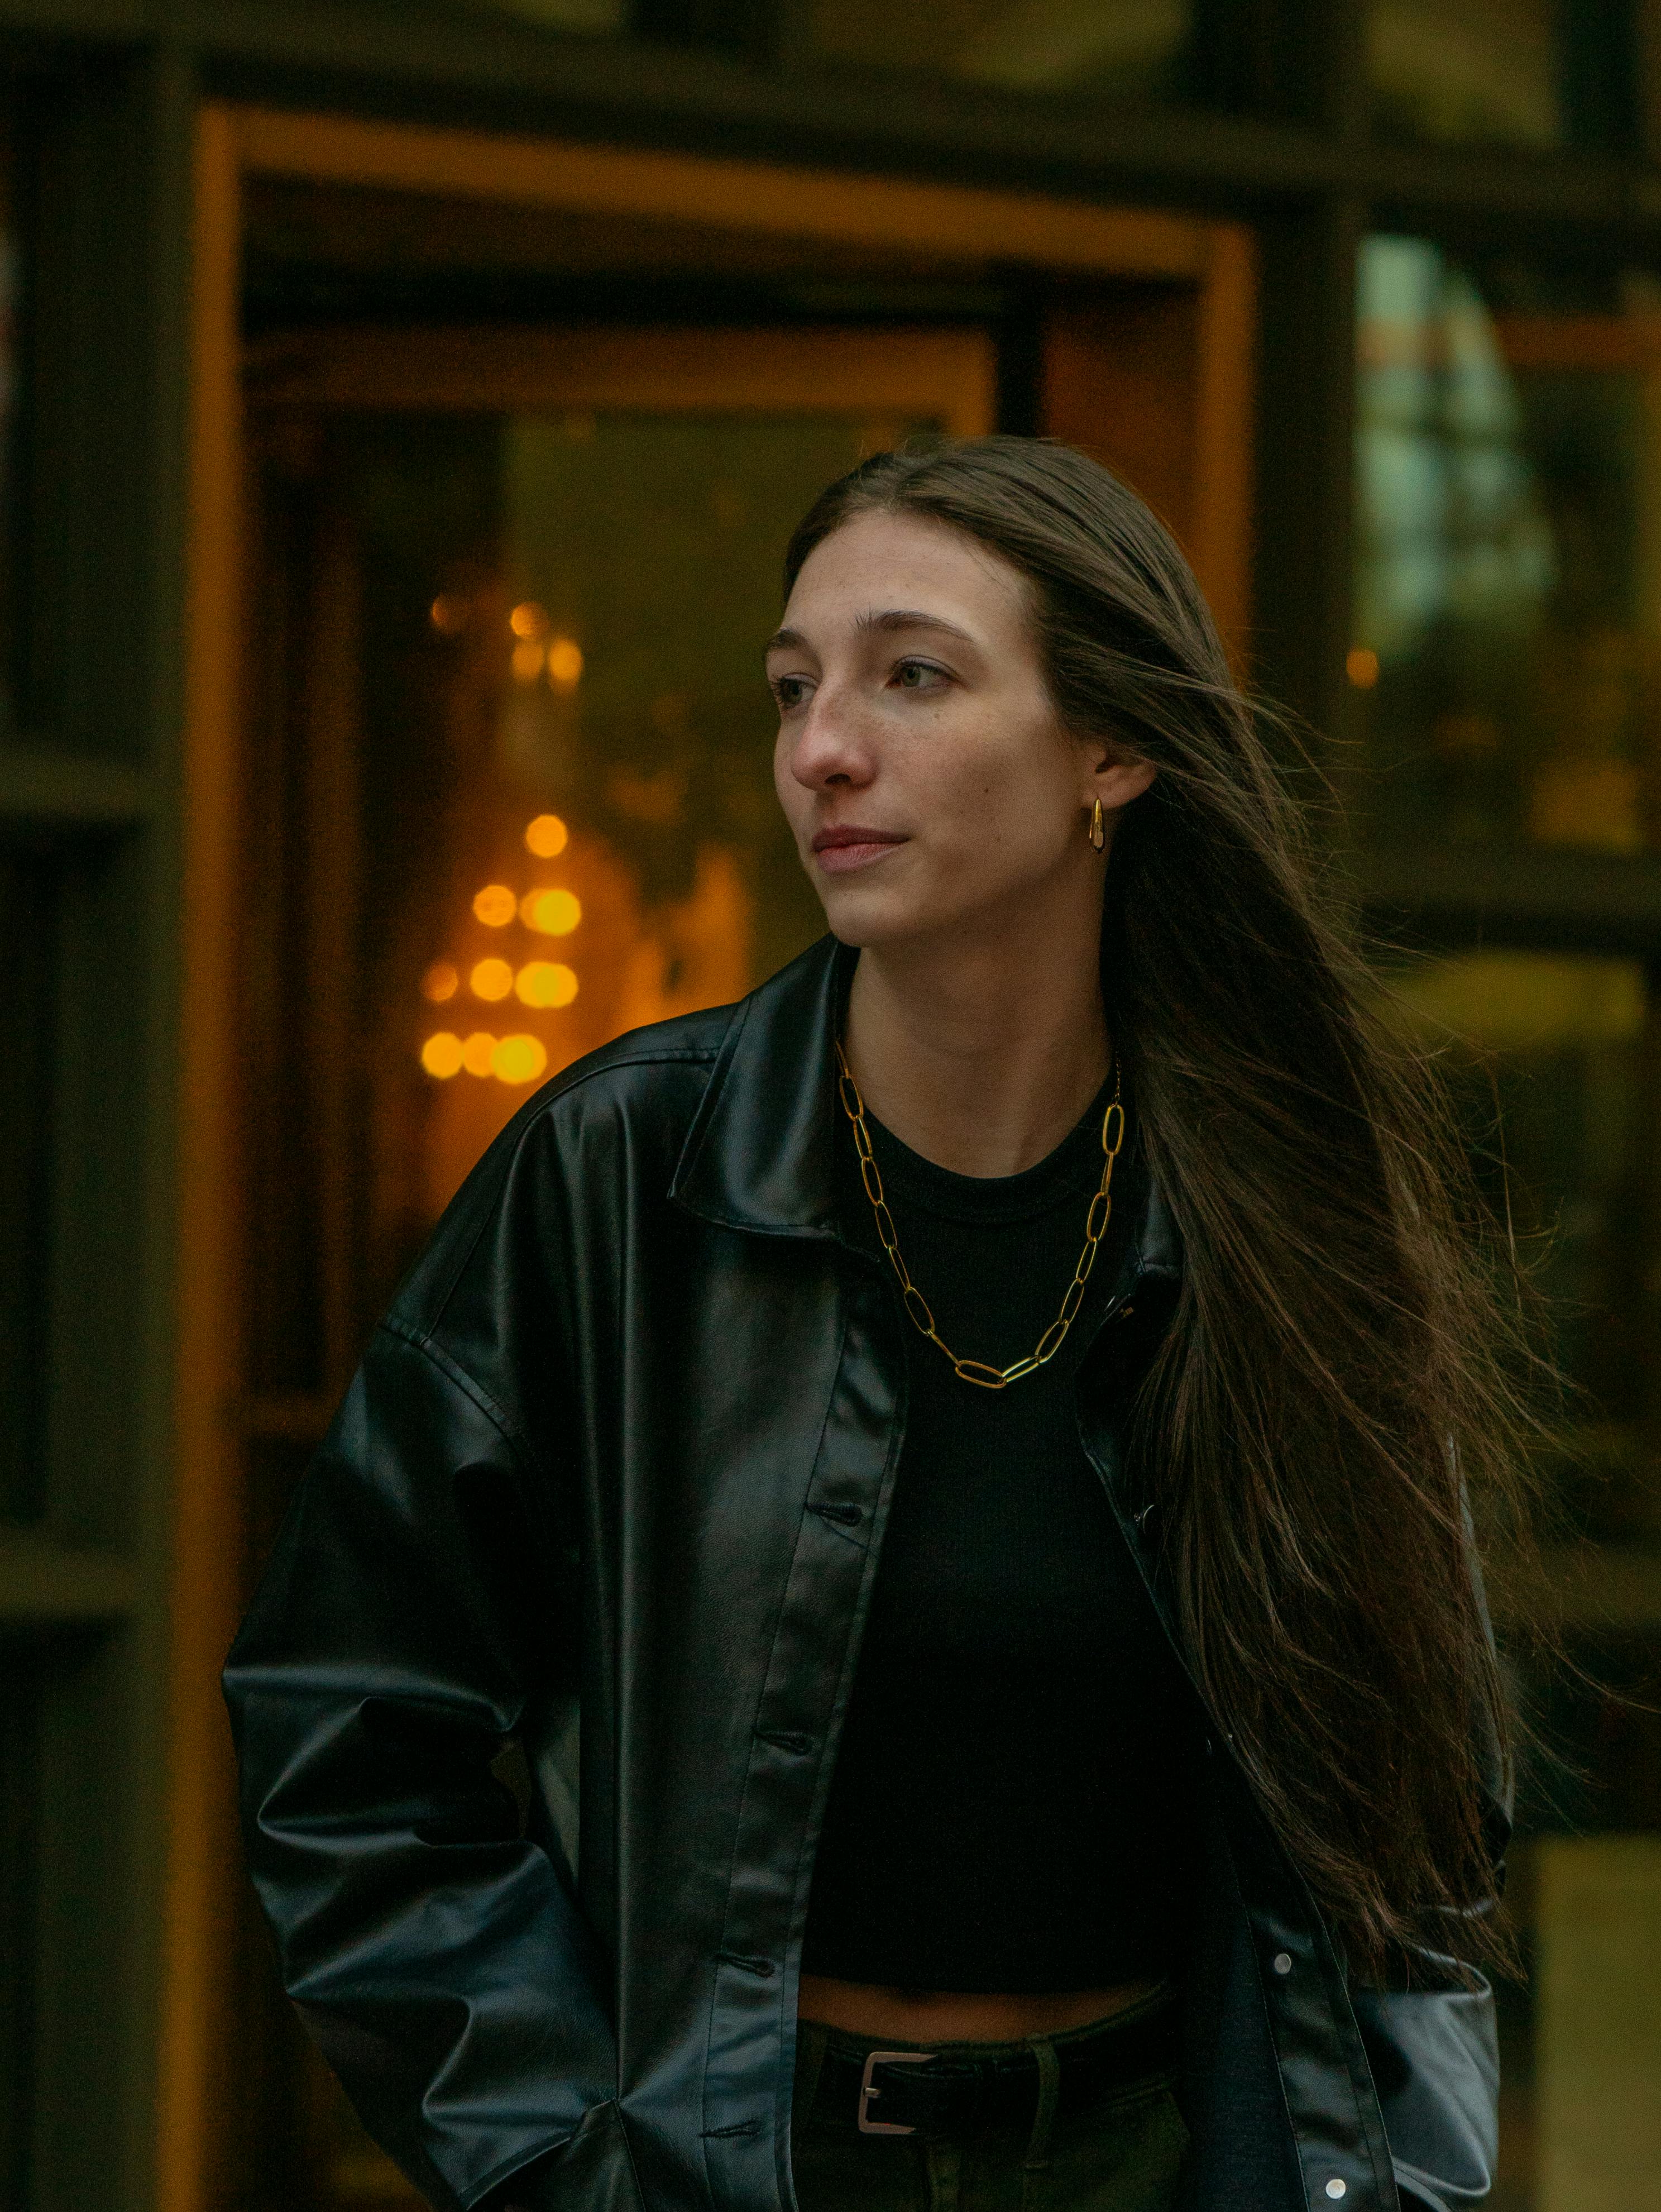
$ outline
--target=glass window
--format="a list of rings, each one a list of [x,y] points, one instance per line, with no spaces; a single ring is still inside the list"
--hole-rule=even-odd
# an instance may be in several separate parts
[[[940,72],[996,88],[1037,94],[1061,93],[1127,102],[1173,100],[1183,89],[1191,29],[1191,0],[943,0],[942,5],[896,14],[881,0],[813,0],[810,16],[812,42],[825,58],[872,68]]]
[[[1484,142],[1542,149],[1567,146],[1619,151],[1632,140],[1634,104],[1632,27],[1627,10],[1608,0],[1372,0],[1367,13],[1367,58],[1377,121],[1386,132],[1434,139]]]
[[[500,389],[573,377],[576,342],[530,344],[400,339],[398,360],[431,360],[433,407],[378,412],[373,401],[256,411],[263,474],[251,813],[262,824],[246,881],[252,1378],[255,1393],[329,1393],[345,1380],[367,1326],[469,1167],[538,1083],[628,1028],[738,998],[822,933],[823,921],[772,789],[774,713],[760,664],[788,532],[816,492],[867,453],[955,420],[951,362],[989,361],[982,334],[710,338],[627,332],[585,342],[623,404],[503,404]],[[385,380],[351,336],[319,337],[320,357],[366,396]],[[891,404],[844,398],[844,374],[903,392]]]
[[[1661,292],[1650,278],[1562,280],[1535,269],[1463,264],[1422,239],[1377,236],[1365,243],[1360,264],[1355,635],[1348,665],[1367,753],[1366,806],[1377,834],[1443,841],[1537,843],[1637,853],[1661,839]]]
[[[1369,69],[1379,123],[1388,130],[1434,138],[1488,140],[1549,149],[1562,142],[1563,122],[1557,51],[1556,0],[1373,0],[1367,17]]]
[[[774,715],[758,659],[785,537],[815,492],[858,457],[860,428],[833,419],[767,422],[575,414],[512,416],[481,430],[408,424],[364,434],[353,477],[366,532],[363,778],[365,1006],[377,1127],[410,1145],[398,1181],[402,1205],[430,1222],[489,1139],[538,1081],[627,1029],[741,995],[822,932],[822,915],[784,826],[771,787]],[[434,447],[453,471],[469,470],[492,536],[418,548],[409,534]],[[388,1218],[383,1233],[399,1242],[410,1224]]]
[[[1661,1540],[1661,1497],[1640,1438],[1647,1413],[1654,1298],[1647,1281],[1657,1227],[1646,1166],[1652,1144],[1645,1058],[1661,1039],[1640,961],[1497,949],[1433,959],[1392,978],[1399,1013],[1443,1048],[1484,1194],[1497,1218],[1511,1224],[1523,1259],[1552,1314],[1555,1353],[1572,1387],[1572,1431],[1553,1478],[1557,1505],[1582,1535]]]

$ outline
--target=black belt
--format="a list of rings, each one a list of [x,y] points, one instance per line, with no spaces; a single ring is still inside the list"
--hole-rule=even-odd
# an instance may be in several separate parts
[[[831,2046],[826,2051],[812,2106],[814,2120],[843,2124],[863,2133],[954,2135],[997,2124],[1029,2124],[1035,2111],[1039,2086],[1038,2061],[1030,2050],[978,2057],[963,2050],[941,2054],[875,2049],[863,2056]],[[1063,2116],[1092,2110],[1139,2081],[1175,2071],[1178,2051],[1178,2008],[1173,2002],[1076,2041],[1056,2045],[1059,2077],[1057,2113]]]

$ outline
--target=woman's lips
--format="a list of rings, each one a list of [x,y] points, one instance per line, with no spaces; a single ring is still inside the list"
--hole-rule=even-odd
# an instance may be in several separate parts
[[[847,872],[871,865],[908,841],[904,836],[852,825],[844,828],[820,831],[812,842],[817,863],[825,872]]]

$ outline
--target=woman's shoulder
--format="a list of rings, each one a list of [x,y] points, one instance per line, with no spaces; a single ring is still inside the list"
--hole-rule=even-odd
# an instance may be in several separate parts
[[[671,1168],[698,1115],[718,1067],[743,1040],[751,1061],[761,1061],[770,1089],[781,1065],[799,1071],[811,1057],[809,1031],[834,983],[837,947],[826,937],[737,1000],[630,1030],[552,1076],[526,1103],[482,1158],[479,1170],[500,1177],[525,1151],[552,1147],[565,1155],[593,1163],[595,1147],[625,1139],[633,1152],[658,1142],[674,1145]]]
[[[740,1000],[631,1030],[556,1073],[530,1098],[488,1148],[449,1205],[395,1302],[394,1313],[404,1326],[427,1332],[470,1283],[486,1287],[492,1297],[557,1277],[567,1263],[592,1277],[626,1265],[625,1254],[655,1235],[670,1218],[670,1194],[685,1155],[708,1137],[706,1103],[725,1085],[756,1112],[752,1093],[764,1093],[770,1110],[778,1105],[780,1073],[817,1066],[814,1040],[834,979],[834,951],[823,941]],[[733,1084],[741,1060],[744,1080]]]
[[[471,1212],[494,1207],[529,1177],[591,1175],[621,1147],[637,1161],[667,1152],[671,1167],[698,1110],[730,1026],[743,1011],[742,1002],[689,1013],[627,1031],[560,1071],[535,1091],[481,1157],[452,1206]]]
[[[615,1208],[625,1190],[633,1209],[666,1190],[732,1023],[743,1010],[741,1003],[689,1013],[627,1032],[555,1074],[526,1102],[484,1152],[443,1212],[394,1300],[390,1319],[427,1334],[474,1275],[523,1284],[587,1242],[584,1224]]]
[[[502,1133],[507,1137],[544,1122],[561,1133],[574,1131],[596,1115],[610,1117],[621,1110],[635,1117],[674,1116],[690,1101],[694,1113],[734,1020],[741,1016],[745,1000],[683,1014],[627,1031],[566,1067],[543,1085]]]

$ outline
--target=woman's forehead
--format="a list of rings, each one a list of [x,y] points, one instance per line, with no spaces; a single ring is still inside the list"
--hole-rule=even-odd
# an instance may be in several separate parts
[[[868,630],[900,628],[903,616],[954,625],[971,636],[1026,625],[1031,601],[1024,577],[1003,556],[965,531],[932,517],[904,512],[883,511],[856,516],[822,541],[802,566],[785,611],[785,629],[799,628],[799,617],[810,616]]]

